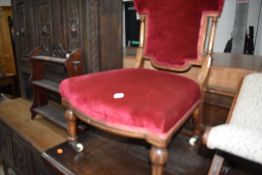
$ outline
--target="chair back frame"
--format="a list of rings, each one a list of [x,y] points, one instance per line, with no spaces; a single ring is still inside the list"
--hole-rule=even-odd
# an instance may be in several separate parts
[[[219,13],[212,11],[204,11],[202,14],[200,25],[199,36],[197,48],[198,54],[198,58],[195,60],[187,60],[187,62],[186,66],[180,67],[179,68],[165,67],[157,64],[149,57],[144,55],[144,48],[145,44],[147,27],[148,23],[147,16],[145,15],[141,15],[140,17],[141,21],[140,30],[139,46],[137,49],[135,68],[140,68],[144,67],[144,64],[145,60],[151,60],[151,65],[157,69],[158,69],[181,73],[188,71],[189,71],[192,66],[201,66],[201,69],[199,73],[198,77],[196,81],[199,83],[200,87],[203,87],[205,84],[207,79],[206,78],[208,75],[211,62],[215,35],[217,26],[217,20],[219,16]],[[208,32],[208,20],[209,16],[211,18],[210,22],[211,22],[210,32]],[[205,51],[205,45],[206,41],[208,43],[207,46],[207,51]]]

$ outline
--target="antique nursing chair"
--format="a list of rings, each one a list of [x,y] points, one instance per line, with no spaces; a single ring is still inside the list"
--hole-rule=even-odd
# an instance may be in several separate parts
[[[90,74],[67,79],[60,84],[60,92],[62,97],[63,103],[67,108],[65,116],[68,121],[68,131],[69,135],[68,140],[76,150],[82,151],[81,145],[77,144],[76,123],[77,118],[91,125],[108,132],[127,137],[143,139],[152,145],[150,152],[150,158],[152,162],[152,175],[163,175],[163,168],[168,158],[168,154],[167,147],[172,137],[190,117],[194,113],[195,128],[194,134],[200,136],[200,129],[201,113],[203,94],[211,61],[211,56],[216,26],[216,22],[223,5],[223,0],[135,0],[134,2],[138,13],[141,15],[140,45],[137,50],[136,63],[136,68],[130,69],[120,69]],[[172,73],[175,72],[184,72],[190,69],[192,65],[200,68],[200,72],[196,80],[192,80],[183,76]],[[142,68],[145,59],[150,59],[154,67],[159,68],[158,70],[146,69]],[[210,27],[207,27],[208,22]]]
[[[206,142],[207,147],[211,149],[215,149],[229,153],[234,155],[257,163],[262,165],[262,101],[262,73],[253,73],[245,77],[242,84],[237,96],[235,98],[228,117],[226,124],[221,125],[217,126],[207,129],[203,137],[204,144]],[[215,154],[208,174],[218,175],[222,169],[224,159],[220,154]]]

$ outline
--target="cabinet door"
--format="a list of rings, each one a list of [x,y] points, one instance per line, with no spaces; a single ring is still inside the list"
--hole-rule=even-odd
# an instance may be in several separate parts
[[[28,75],[29,74],[31,73],[31,64],[29,59],[27,56],[28,54],[34,46],[34,42],[33,37],[34,36],[32,28],[32,11],[31,0],[12,0],[13,17],[14,21],[14,38],[15,42],[17,66],[19,73],[18,72],[19,78],[21,91],[21,95],[28,98],[30,96],[28,92],[30,92],[29,83],[27,78],[26,80],[24,75],[26,71]]]
[[[26,144],[22,139],[15,135],[13,135],[12,140],[13,151],[14,155],[15,165],[16,172],[19,172],[19,174],[28,175],[32,175],[32,163],[33,163],[31,159],[31,155],[29,151],[29,147]]]
[[[0,124],[0,150],[1,156],[4,160],[6,162],[9,164],[13,164],[14,160],[11,147],[10,138],[11,138],[10,135],[10,131],[6,126],[1,123]]]
[[[30,7],[30,1],[28,0],[13,0],[12,2],[14,25],[14,35],[16,50],[16,55],[19,71],[25,71],[25,69],[30,69],[31,66],[29,58],[27,56],[33,47],[33,42],[32,37],[33,39],[32,26],[32,11]]]
[[[1,60],[4,60],[4,64],[5,66],[4,71],[8,73],[16,73],[15,64],[14,59],[12,46],[11,39],[8,17],[11,16],[11,8],[9,7],[0,7],[0,63],[1,65]],[[1,66],[0,68],[0,74],[1,72]]]
[[[13,0],[13,9],[14,19],[15,39],[17,51],[17,55],[19,58],[23,56],[23,55],[27,55],[31,50],[32,45],[31,38],[32,33],[30,21],[31,21],[31,15],[28,1],[24,0]]]

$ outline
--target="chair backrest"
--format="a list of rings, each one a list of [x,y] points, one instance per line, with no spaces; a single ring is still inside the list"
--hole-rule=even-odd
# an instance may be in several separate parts
[[[254,73],[247,75],[244,79],[238,95],[236,99],[235,104],[232,109],[232,115],[229,122],[230,124],[234,124],[240,126],[244,128],[247,127],[250,129],[256,129],[262,131],[262,73]]]
[[[146,17],[145,30],[142,25],[141,31],[146,31],[145,38],[140,38],[140,46],[144,48],[143,52],[143,56],[151,59],[152,64],[157,67],[172,70],[182,71],[187,69],[192,65],[201,65],[203,56],[204,54],[205,41],[207,38],[209,42],[208,51],[211,55],[213,44],[215,29],[211,27],[211,31],[209,37],[205,36],[207,29],[207,16],[214,18],[214,24],[216,18],[220,13],[222,9],[224,0],[134,0],[137,11]]]

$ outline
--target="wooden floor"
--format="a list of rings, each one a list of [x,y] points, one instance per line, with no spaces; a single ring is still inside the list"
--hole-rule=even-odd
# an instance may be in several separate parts
[[[67,174],[100,175],[150,175],[150,163],[148,159],[148,155],[149,145],[142,141],[132,140],[107,134],[101,131],[96,130],[92,128],[81,133],[79,139],[84,145],[86,150],[81,154],[77,154],[69,145],[66,141],[66,131],[54,125],[44,118],[38,117],[34,120],[30,120],[30,111],[29,113],[30,102],[22,99],[17,99],[4,103],[0,103],[0,119],[4,121],[10,126],[14,127],[17,132],[21,134],[24,138],[28,140],[40,151],[44,151],[43,156],[52,164],[60,165],[60,170],[70,172]],[[188,137],[180,134],[175,137],[170,146],[170,154],[165,175],[203,175],[207,174],[211,159],[211,153],[201,147],[191,147],[188,143]],[[262,174],[261,166],[255,165],[249,162],[241,161],[241,164],[237,163],[229,164],[236,168],[226,168],[228,175],[235,175]],[[63,154],[57,154],[57,149],[63,149]],[[42,137],[38,137],[40,133],[45,133]]]

